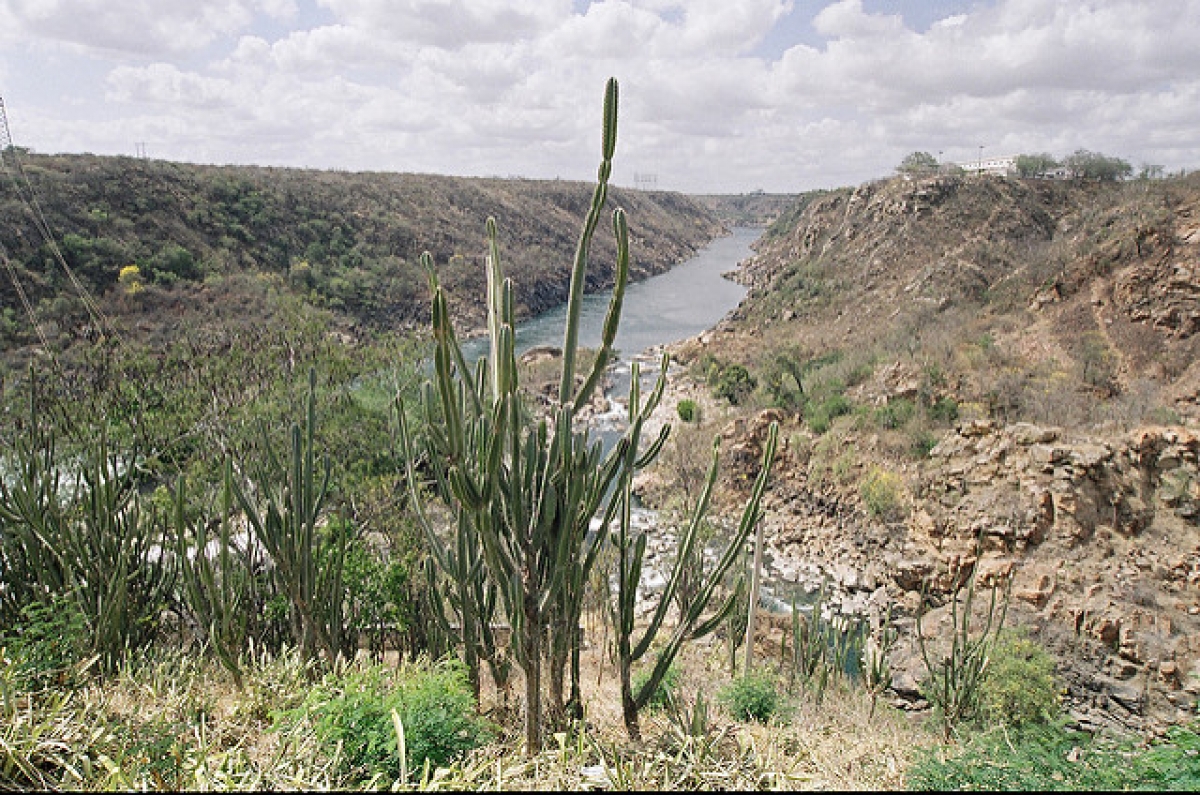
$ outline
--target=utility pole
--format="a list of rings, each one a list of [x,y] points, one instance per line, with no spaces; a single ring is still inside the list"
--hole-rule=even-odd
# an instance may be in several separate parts
[[[0,163],[3,163],[4,153],[11,148],[13,144],[6,115],[4,103],[2,97],[0,97]]]

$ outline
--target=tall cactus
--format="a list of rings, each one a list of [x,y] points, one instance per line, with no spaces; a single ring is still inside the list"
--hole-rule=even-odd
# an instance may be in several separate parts
[[[248,539],[241,550],[235,550],[231,537],[231,523],[233,495],[232,464],[227,458],[223,468],[223,482],[220,519],[207,516],[189,517],[186,480],[182,475],[177,482],[173,506],[177,557],[180,568],[183,602],[192,613],[208,646],[234,678],[237,688],[243,688],[241,657],[246,645],[253,601],[253,551]],[[215,560],[209,554],[209,525],[218,522],[217,549]]]
[[[257,463],[251,474],[256,491],[252,494],[236,479],[233,483],[235,496],[257,538],[274,562],[276,579],[290,603],[294,637],[305,657],[315,657],[319,649],[331,664],[345,651],[345,591],[342,580],[347,538],[340,531],[322,548],[316,531],[330,487],[330,464],[325,459],[319,478],[315,462],[315,370],[310,370],[304,427],[292,424],[288,455],[282,459],[274,454],[263,430],[266,461]]]
[[[730,614],[742,597],[740,589],[734,591],[712,615],[705,615],[713,601],[718,587],[741,554],[749,534],[761,517],[760,504],[772,466],[777,443],[778,423],[771,423],[760,469],[736,531],[713,569],[703,576],[695,598],[687,606],[666,643],[658,652],[650,675],[635,693],[632,686],[632,665],[647,654],[664,622],[698,538],[699,530],[708,508],[718,471],[718,439],[714,440],[711,463],[702,493],[682,540],[668,581],[648,624],[636,638],[634,611],[647,541],[646,533],[633,534],[631,526],[632,472],[647,461],[630,461],[611,504],[619,506],[619,529],[613,541],[618,551],[617,596],[614,607],[623,717],[627,732],[634,740],[640,737],[638,714],[657,689],[685,641],[701,638],[711,632]],[[644,406],[639,403],[638,374],[634,367],[630,399],[630,460],[636,454],[638,438],[645,418],[657,403],[664,383],[667,361],[664,355],[658,383]]]
[[[542,663],[550,650],[567,648],[577,637],[582,588],[602,540],[588,537],[589,524],[625,464],[626,439],[605,455],[600,441],[575,428],[576,410],[590,399],[611,359],[629,267],[628,229],[624,212],[618,208],[612,216],[618,251],[615,284],[597,356],[581,386],[575,383],[580,308],[592,239],[605,203],[615,147],[618,91],[616,80],[609,80],[605,93],[602,156],[597,183],[579,241],[572,270],[559,397],[548,418],[535,420],[519,392],[512,285],[503,275],[494,219],[488,219],[488,306],[491,341],[489,355],[472,371],[465,362],[430,256],[421,257],[430,277],[435,348],[433,381],[424,386],[424,454],[436,493],[454,511],[453,531],[477,539],[488,574],[498,586],[501,605],[512,627],[515,659],[525,678],[524,722],[527,753],[537,753],[542,743]],[[419,518],[436,550],[444,544],[421,507],[410,434],[402,421],[401,434],[409,464],[409,482]],[[451,580],[463,576],[448,555],[436,556]],[[552,667],[563,664],[562,654],[550,654]]]
[[[57,456],[55,433],[42,425],[36,392],[31,398],[28,435],[18,440],[12,462],[15,476],[11,484],[0,480],[0,617],[10,620],[23,604],[48,601],[56,596],[66,596],[75,602],[85,622],[89,645],[107,670],[113,670],[124,652],[149,640],[158,627],[158,619],[173,590],[176,571],[170,558],[162,554],[168,537],[165,519],[142,503],[135,480],[137,451],[124,456],[111,451],[106,426],[85,442],[79,461],[65,464]],[[63,470],[75,470],[72,478],[62,477]]]

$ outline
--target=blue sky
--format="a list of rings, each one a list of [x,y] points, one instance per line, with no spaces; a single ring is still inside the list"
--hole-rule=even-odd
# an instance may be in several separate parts
[[[1200,165],[1200,0],[837,0],[313,0],[0,0],[0,87],[15,142],[39,152],[133,154],[189,162],[589,180],[595,175],[601,91],[610,74],[621,80],[622,115],[614,182],[632,186],[637,175],[654,174],[659,188],[694,192],[793,191],[853,184],[888,174],[911,150],[927,151],[947,161],[1042,150],[1061,157],[1081,147],[1175,170]]]

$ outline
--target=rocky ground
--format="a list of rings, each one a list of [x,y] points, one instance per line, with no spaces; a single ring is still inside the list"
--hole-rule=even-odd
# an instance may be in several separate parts
[[[898,703],[922,709],[918,683],[925,672],[915,639],[917,613],[932,644],[947,636],[951,596],[974,574],[980,611],[993,583],[1011,588],[1006,624],[1025,626],[1056,657],[1068,712],[1083,728],[1120,727],[1151,732],[1195,717],[1200,689],[1200,615],[1200,370],[1196,363],[1200,308],[1200,187],[1194,178],[1165,185],[1077,186],[1005,180],[876,183],[812,198],[791,229],[769,235],[742,274],[753,290],[742,306],[717,328],[671,349],[677,362],[660,416],[680,425],[674,407],[684,397],[701,403],[705,434],[724,437],[722,508],[735,510],[756,470],[768,422],[781,422],[781,443],[764,518],[774,578],[814,586],[827,577],[836,585],[831,603],[840,610],[878,616],[889,607],[901,638],[893,653],[893,694]],[[786,344],[810,354],[856,346],[873,354],[873,375],[845,393],[859,407],[951,397],[961,406],[958,420],[936,429],[933,447],[924,455],[901,454],[896,434],[847,416],[821,436],[804,425],[802,412],[728,406],[687,373],[705,356],[759,367]],[[864,504],[862,483],[880,470],[893,479],[897,503],[882,514]],[[673,475],[660,467],[638,484],[647,503],[661,497]]]

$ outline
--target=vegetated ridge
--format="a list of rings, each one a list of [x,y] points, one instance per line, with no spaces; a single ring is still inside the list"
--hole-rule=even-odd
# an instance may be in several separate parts
[[[580,221],[591,199],[591,186],[582,182],[450,177],[420,174],[356,173],[276,168],[203,166],[133,158],[84,155],[24,155],[20,157],[22,179],[5,179],[0,188],[0,239],[37,313],[43,333],[59,346],[95,333],[73,287],[38,230],[33,206],[41,209],[66,262],[118,327],[147,338],[171,333],[182,316],[225,314],[227,321],[267,321],[279,296],[292,296],[337,314],[347,329],[419,329],[428,323],[428,285],[418,257],[429,250],[465,331],[480,327],[484,317],[485,220],[497,218],[501,251],[514,282],[518,316],[533,315],[565,301]],[[721,222],[703,205],[677,193],[613,189],[609,205],[626,207],[631,219],[632,272],[635,280],[668,269],[723,231]],[[0,344],[11,351],[37,341],[8,275],[0,283]],[[616,248],[611,228],[600,228],[587,278],[590,290],[611,284]]]
[[[789,579],[832,577],[844,609],[867,612],[891,605],[901,639],[893,658],[893,690],[908,707],[924,705],[918,685],[924,673],[912,633],[922,600],[936,608],[923,622],[929,638],[947,637],[947,597],[974,571],[980,588],[1012,578],[1009,623],[1027,625],[1057,658],[1069,712],[1083,728],[1151,729],[1194,718],[1200,685],[1200,433],[1200,175],[1173,179],[1095,182],[952,176],[885,180],[802,196],[766,233],[739,275],[752,289],[742,305],[716,329],[674,349],[693,375],[738,404],[744,420],[725,429],[735,440],[732,456],[752,469],[768,420],[783,419],[781,458],[765,505],[771,556],[792,566]]]

